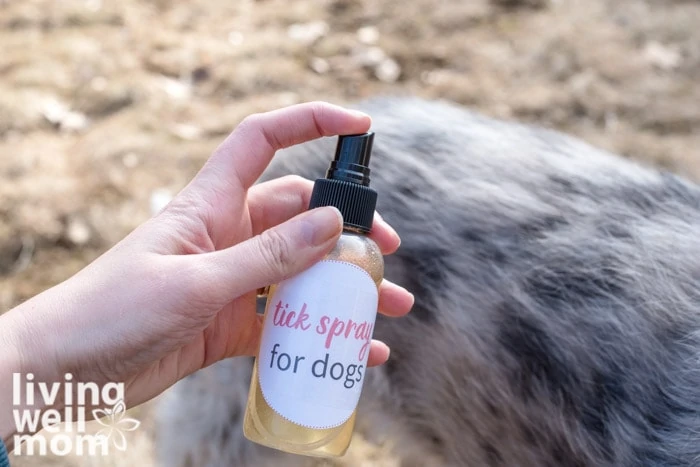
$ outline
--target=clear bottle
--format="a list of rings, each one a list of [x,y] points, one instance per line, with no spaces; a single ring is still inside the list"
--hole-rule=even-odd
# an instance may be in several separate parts
[[[377,194],[369,186],[369,164],[374,134],[339,136],[336,153],[325,178],[316,181],[309,208],[330,205],[337,207],[343,215],[344,231],[334,248],[322,261],[296,276],[269,288],[260,348],[254,367],[244,422],[244,434],[250,441],[291,453],[321,457],[343,456],[350,444],[355,422],[357,404],[363,383],[378,304],[378,288],[383,278],[384,262],[380,249],[367,235],[371,229]]]

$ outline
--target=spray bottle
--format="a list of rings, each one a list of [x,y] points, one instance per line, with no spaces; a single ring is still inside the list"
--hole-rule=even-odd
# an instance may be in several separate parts
[[[335,156],[324,179],[316,179],[309,208],[332,205],[340,210],[344,221],[343,233],[334,248],[323,260],[301,273],[269,288],[259,352],[255,362],[244,422],[244,434],[251,441],[290,453],[321,457],[343,456],[349,446],[354,428],[357,406],[366,373],[368,358],[378,305],[378,289],[384,273],[384,261],[379,247],[367,236],[371,228],[378,194],[369,187],[370,175],[369,163],[374,135],[370,134],[339,136]]]

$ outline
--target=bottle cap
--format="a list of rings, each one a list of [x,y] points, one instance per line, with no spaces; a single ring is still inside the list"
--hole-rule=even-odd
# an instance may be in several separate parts
[[[374,137],[374,132],[364,134],[339,136],[334,159],[331,163],[325,178],[316,180],[310,202],[309,209],[324,206],[335,206],[341,213],[346,227],[356,228],[363,232],[368,233],[371,229],[377,198],[377,193],[369,187],[370,181],[370,172],[369,165]]]

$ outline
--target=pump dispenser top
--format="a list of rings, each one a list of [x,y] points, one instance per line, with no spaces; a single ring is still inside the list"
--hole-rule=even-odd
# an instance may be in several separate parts
[[[357,229],[364,233],[368,233],[371,229],[377,198],[377,193],[369,187],[370,181],[370,172],[369,165],[374,137],[373,131],[363,134],[339,136],[334,158],[326,174],[326,178],[316,180],[310,202],[309,209],[324,206],[334,206],[341,212],[344,222],[344,226]]]

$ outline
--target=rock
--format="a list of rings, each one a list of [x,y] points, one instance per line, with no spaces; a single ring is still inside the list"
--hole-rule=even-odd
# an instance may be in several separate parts
[[[315,22],[293,24],[288,28],[287,33],[289,38],[305,45],[310,45],[320,38],[326,35],[329,31],[329,27],[327,23],[323,21],[313,21]]]
[[[153,191],[150,196],[150,210],[152,215],[154,216],[161,212],[168,204],[172,200],[173,196],[169,190],[160,188]]]
[[[682,61],[682,56],[678,46],[665,45],[655,41],[651,41],[645,45],[644,52],[643,52],[646,59],[649,63],[658,68],[666,71],[678,68]]]
[[[132,105],[135,101],[134,93],[128,86],[113,84],[103,77],[97,77],[92,79],[89,86],[82,89],[73,102],[76,110],[93,118],[98,117],[103,117],[117,112]]]
[[[372,69],[376,78],[383,82],[390,83],[396,82],[399,78],[401,74],[401,67],[394,59],[390,57],[379,47],[374,46],[372,47],[362,47],[354,51],[353,56],[353,60],[357,65]]]
[[[86,221],[80,218],[73,218],[68,221],[65,232],[65,239],[74,246],[83,246],[89,243],[92,238],[92,231]]]
[[[190,141],[196,140],[202,138],[202,129],[194,125],[188,124],[174,124],[169,127],[169,131],[175,136],[183,140]]]
[[[139,163],[140,161],[138,155],[133,152],[129,152],[122,157],[122,162],[125,167],[131,169],[135,168]]]
[[[55,99],[50,99],[45,101],[42,107],[42,114],[46,120],[61,131],[72,132],[78,132],[86,128],[88,124],[88,119],[83,113],[70,110],[70,108],[63,103]]]
[[[379,37],[379,32],[377,28],[373,26],[366,26],[357,30],[357,35],[358,39],[361,43],[370,45],[374,44],[378,41]]]
[[[387,54],[379,47],[362,47],[355,50],[353,54],[353,59],[358,65],[363,66],[374,67],[380,64],[383,60],[387,58]]]
[[[312,57],[309,63],[309,67],[315,72],[319,74],[323,74],[327,73],[330,69],[330,65],[327,60],[319,57]]]
[[[162,75],[160,82],[162,88],[168,96],[175,100],[185,100],[190,98],[192,93],[191,86],[187,83],[174,79]]]
[[[396,82],[399,78],[401,74],[401,69],[399,65],[396,61],[391,58],[387,57],[378,64],[375,68],[375,75],[379,80],[383,82],[390,83]]]
[[[244,40],[244,34],[238,31],[231,31],[228,35],[228,41],[231,45],[235,46],[239,46],[243,44]]]

